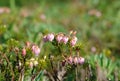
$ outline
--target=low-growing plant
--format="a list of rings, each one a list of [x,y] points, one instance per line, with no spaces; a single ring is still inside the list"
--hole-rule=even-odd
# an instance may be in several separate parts
[[[2,44],[1,46],[0,55],[1,58],[0,63],[0,69],[1,67],[0,73],[3,78],[2,79],[2,80],[11,81],[9,80],[14,81],[16,80],[21,81],[26,80],[39,81],[45,79],[42,77],[45,77],[53,81],[62,81],[70,74],[68,74],[71,68],[71,73],[72,71],[73,70],[80,65],[83,65],[85,60],[84,58],[80,56],[80,49],[78,44],[77,46],[77,41],[76,32],[71,31],[70,34],[58,33],[59,34],[50,33],[43,36],[43,40],[40,40],[40,44],[37,45],[37,44],[29,42],[26,42],[25,44],[20,41],[14,40],[16,39],[11,39],[6,42],[6,44]],[[48,50],[50,52],[45,52]],[[73,75],[77,75],[75,74],[73,73]],[[73,80],[75,80],[74,78]]]
[[[117,77],[114,72],[115,70],[116,64],[114,63],[103,54],[97,55],[93,55],[85,57],[82,57],[82,53],[83,49],[81,46],[81,43],[77,42],[78,40],[78,38],[76,36],[76,31],[72,31],[68,34],[62,33],[63,32],[59,33],[55,34],[56,33],[51,33],[43,34],[42,38],[39,43],[33,43],[28,41],[24,43],[25,42],[14,40],[16,39],[11,39],[9,40],[5,43],[0,44],[0,81],[46,81],[107,81],[111,80],[113,81]]]

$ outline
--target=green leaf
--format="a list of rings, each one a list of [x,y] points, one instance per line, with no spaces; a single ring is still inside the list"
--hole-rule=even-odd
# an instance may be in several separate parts
[[[42,81],[43,73],[43,71],[40,71],[36,78],[35,77],[35,81]]]
[[[107,76],[108,76],[112,73],[116,66],[116,63],[113,63],[111,62],[108,68],[108,71]]]

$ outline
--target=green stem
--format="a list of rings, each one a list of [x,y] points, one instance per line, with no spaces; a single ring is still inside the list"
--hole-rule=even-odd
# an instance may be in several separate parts
[[[16,7],[15,2],[15,0],[10,0],[10,7],[12,10],[13,11],[14,11]]]

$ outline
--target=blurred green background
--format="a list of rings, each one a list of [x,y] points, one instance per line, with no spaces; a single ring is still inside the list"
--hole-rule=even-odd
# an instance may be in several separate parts
[[[6,26],[6,30],[4,34],[0,33],[0,43],[5,43],[8,39],[13,38],[17,40],[37,42],[39,42],[40,37],[42,32],[44,34],[48,32],[65,32],[69,33],[70,30],[75,30],[77,31],[77,35],[80,40],[80,42],[83,42],[85,47],[84,47],[87,53],[96,51],[95,52],[97,53],[102,52],[104,52],[109,56],[117,58],[120,58],[120,0],[0,0],[0,25],[2,26]]]

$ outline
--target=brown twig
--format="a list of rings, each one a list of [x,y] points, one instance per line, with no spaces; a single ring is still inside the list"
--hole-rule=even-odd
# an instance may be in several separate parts
[[[57,75],[56,76],[56,72],[54,70],[53,64],[50,58],[50,62],[52,69],[52,70],[54,74],[53,76],[55,81],[58,81],[56,80],[60,81]]]

